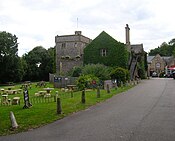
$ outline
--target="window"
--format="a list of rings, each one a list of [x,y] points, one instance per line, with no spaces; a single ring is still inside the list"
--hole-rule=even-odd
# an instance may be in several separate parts
[[[103,56],[103,57],[107,56],[107,50],[105,49],[101,49],[101,56]]]
[[[66,47],[66,43],[62,43],[61,47],[64,48]]]
[[[161,65],[158,61],[156,64],[156,68],[160,68],[161,66]]]
[[[75,41],[74,47],[77,47],[77,43]]]

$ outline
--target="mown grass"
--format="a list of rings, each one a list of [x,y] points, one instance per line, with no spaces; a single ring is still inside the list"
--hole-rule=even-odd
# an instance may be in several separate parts
[[[5,105],[0,106],[0,135],[6,135],[20,132],[39,127],[52,122],[56,120],[60,119],[70,114],[78,111],[83,110],[89,107],[105,100],[112,97],[112,96],[127,90],[131,88],[133,86],[129,86],[125,87],[116,89],[112,89],[110,94],[108,94],[105,90],[101,90],[101,97],[97,98],[96,90],[94,90],[86,91],[86,103],[84,104],[81,103],[81,92],[75,92],[73,93],[74,97],[72,98],[71,98],[70,92],[61,92],[60,89],[55,88],[51,93],[53,97],[54,95],[55,97],[55,91],[58,91],[60,99],[61,99],[62,110],[62,114],[58,115],[56,111],[56,102],[52,101],[53,102],[39,103],[31,104],[33,105],[31,108],[27,109],[23,109],[24,104],[22,101],[20,105],[16,105],[4,106]],[[11,129],[10,115],[10,111],[13,111],[14,114],[17,122],[19,126],[19,128],[14,130]],[[38,91],[43,90],[43,88],[36,88],[34,83],[31,89],[29,89],[30,100],[34,97],[34,93]],[[17,94],[15,95],[9,95],[10,98],[13,98],[15,96],[19,96],[22,100],[23,98],[23,94]],[[52,84],[47,84],[47,87],[53,87]],[[16,85],[15,88],[20,88],[20,85]],[[1,86],[0,89],[2,88]]]

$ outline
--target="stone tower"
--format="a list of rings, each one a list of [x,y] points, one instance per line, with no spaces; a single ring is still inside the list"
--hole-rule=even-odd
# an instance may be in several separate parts
[[[92,40],[82,35],[81,31],[75,31],[75,34],[73,35],[68,35],[58,36],[58,34],[55,38],[56,50],[56,71],[58,75],[63,75],[67,73],[69,71],[75,66],[81,66],[83,63],[83,51],[87,44],[89,44],[91,41]]]

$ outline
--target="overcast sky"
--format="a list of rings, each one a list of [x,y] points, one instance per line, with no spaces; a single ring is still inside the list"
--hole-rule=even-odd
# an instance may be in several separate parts
[[[138,44],[143,43],[144,48],[147,52],[151,49],[156,48],[164,42],[168,42],[175,37],[175,22],[174,18],[175,8],[175,0],[0,0],[0,31],[5,31],[14,34],[18,37],[19,47],[18,46],[19,52],[18,50],[19,57],[30,51],[35,47],[40,45],[47,49],[47,48],[55,46],[55,35],[65,35],[74,34],[74,31],[81,30],[83,35],[93,39],[97,36],[103,31],[105,31],[118,41],[125,43],[125,25],[129,23],[130,31],[131,44]]]

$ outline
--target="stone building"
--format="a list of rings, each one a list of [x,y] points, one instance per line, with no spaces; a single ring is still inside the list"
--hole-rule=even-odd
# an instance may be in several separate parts
[[[144,70],[141,70],[141,69],[137,67],[141,65],[139,64],[143,64],[143,62],[147,62],[143,60],[147,60],[146,58],[146,54],[148,54],[144,51],[143,44],[131,44],[130,39],[130,29],[128,24],[127,23],[125,28],[126,42],[126,46],[128,50],[128,51],[130,54],[128,64],[128,68],[130,72],[130,79],[132,80],[137,78],[138,77],[142,78],[146,77],[146,74],[142,74],[142,76],[140,72],[146,73],[145,72],[147,71],[145,67]]]
[[[149,56],[147,57],[148,69],[148,76],[152,76],[152,73],[155,72],[159,75],[160,73],[165,71],[165,68],[168,68],[174,65],[175,65],[174,57],[170,56],[161,56],[158,54],[155,56]]]
[[[55,42],[56,46],[55,45],[56,51],[56,73],[59,75],[63,75],[65,74],[75,66],[81,66],[83,63],[83,51],[87,44],[89,44],[91,41],[91,39],[82,35],[81,32],[82,31],[75,31],[75,33],[74,35],[70,35],[58,36],[58,34],[55,38]]]
[[[98,48],[98,52],[96,56],[93,55],[94,51],[90,56],[88,56],[90,60],[86,61],[88,62],[84,64],[93,63],[101,63],[109,65],[111,61],[109,60],[115,61],[115,59],[113,56],[116,56],[116,60],[122,60],[119,62],[125,63],[125,61],[122,61],[123,57],[121,57],[117,58],[117,55],[112,55],[117,53],[119,49],[114,50],[116,51],[110,52],[110,51],[115,48],[119,48],[116,46],[121,46],[118,44],[123,44],[126,48],[130,55],[129,60],[126,64],[127,65],[130,72],[131,79],[135,79],[138,75],[138,71],[137,67],[140,59],[138,58],[144,58],[145,53],[143,49],[143,44],[131,45],[130,42],[130,29],[128,25],[127,23],[125,29],[126,40],[126,44],[120,43],[119,43],[109,35],[108,35],[104,32],[101,33],[106,37],[102,40],[100,40],[99,46],[97,46],[93,45],[93,48]],[[87,37],[83,36],[80,31],[75,31],[75,35],[68,35],[58,36],[58,34],[55,38],[55,42],[56,46],[55,45],[56,51],[56,71],[57,75],[64,75],[74,67],[83,65],[84,54],[84,50],[85,48],[92,40]],[[120,56],[126,51],[121,51],[124,48],[120,48],[120,51],[121,52],[119,56]],[[99,57],[99,59],[94,60],[93,57]],[[113,66],[122,66],[120,65],[116,65],[114,62]],[[112,46],[111,48],[111,43],[115,43]],[[103,45],[107,44],[106,45],[106,46]],[[93,62],[96,61],[98,62]]]
[[[104,64],[105,66],[118,67],[127,68],[128,66],[128,52],[124,43],[119,42],[116,40],[111,36],[104,31],[103,31],[88,45],[87,46],[84,50],[84,57],[83,61],[85,65],[88,64]]]

